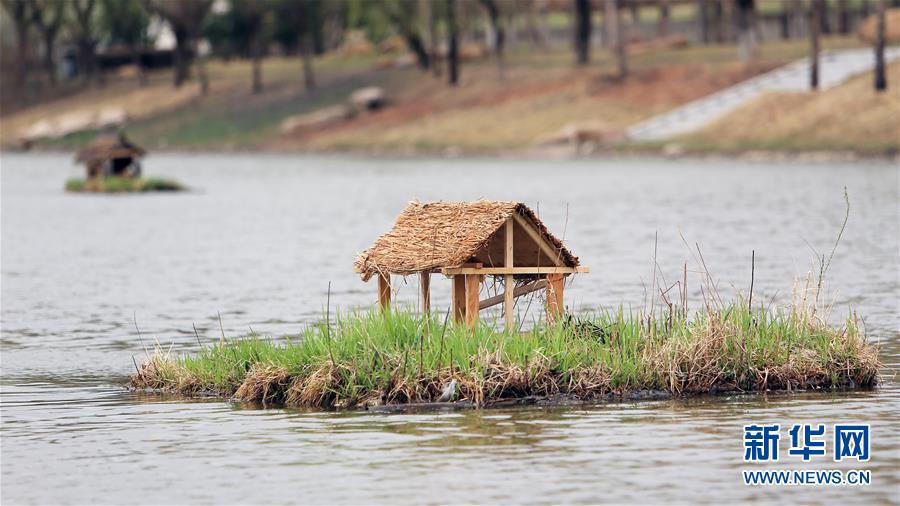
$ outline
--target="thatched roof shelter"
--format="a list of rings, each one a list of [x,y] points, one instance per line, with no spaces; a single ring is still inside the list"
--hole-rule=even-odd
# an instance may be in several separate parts
[[[138,160],[147,153],[144,149],[130,142],[121,132],[117,134],[104,134],[98,137],[87,146],[76,154],[76,163],[82,163],[86,166],[88,178],[97,177],[122,176],[140,176],[140,168]]]
[[[564,247],[561,241],[551,234],[530,208],[523,203],[481,200],[473,202],[442,202],[430,203],[410,202],[397,219],[393,228],[376,240],[371,247],[359,255],[355,266],[365,282],[377,273],[406,275],[427,271],[439,271],[446,268],[462,267],[466,264],[481,264],[488,267],[504,267],[504,224],[514,216],[515,254],[514,265],[555,266],[578,267],[578,259]],[[539,234],[540,241],[531,235],[528,226]]]
[[[513,297],[549,286],[550,282],[557,284],[557,298],[561,305],[562,277],[578,272],[588,272],[587,268],[580,266],[579,261],[546,227],[531,209],[523,203],[481,200],[472,202],[436,202],[432,203],[410,202],[397,219],[392,229],[377,239],[373,245],[358,256],[354,267],[365,282],[375,275],[379,277],[381,304],[386,306],[390,298],[390,275],[408,275],[418,273],[422,275],[423,302],[427,310],[429,275],[436,272],[454,277],[454,304],[458,310],[463,298],[462,290],[467,290],[466,304],[475,311],[495,304],[477,300],[480,282],[484,275],[503,276],[505,293],[502,301],[486,301],[511,303]],[[529,286],[514,288],[515,280],[534,281]],[[470,310],[469,322],[475,319]],[[464,311],[460,310],[454,313],[459,317]],[[510,311],[506,320],[510,323]]]

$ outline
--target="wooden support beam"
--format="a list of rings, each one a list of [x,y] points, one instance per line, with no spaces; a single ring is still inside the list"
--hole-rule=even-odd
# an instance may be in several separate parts
[[[391,292],[391,285],[390,274],[380,273],[378,275],[378,302],[381,309],[386,310],[390,308]]]
[[[427,317],[430,313],[430,272],[424,271],[420,273],[420,279],[421,299],[423,315]]]
[[[501,275],[510,274],[515,275],[536,274],[559,274],[590,273],[589,267],[580,266],[578,267],[559,267],[550,266],[548,267],[489,267],[481,268],[461,267],[445,268],[441,269],[442,273],[447,276],[462,274]]]
[[[504,307],[505,327],[507,331],[511,331],[515,326],[513,309],[514,307],[514,278],[512,274],[506,274],[504,277]],[[511,218],[506,221],[505,234],[505,250],[504,267],[509,268],[514,267],[514,252],[513,233],[514,223]]]
[[[452,277],[452,294],[451,298],[452,302],[452,315],[455,322],[460,323],[464,321],[466,312],[465,297],[466,292],[465,281],[465,276],[461,275],[456,275]]]
[[[520,287],[515,288],[513,292],[513,297],[517,298],[532,292],[543,289],[547,286],[547,282],[545,279],[541,279]],[[481,310],[489,308],[505,302],[505,293],[485,299],[479,302],[479,309]]]
[[[556,321],[563,315],[564,309],[563,297],[564,287],[564,276],[560,274],[547,274],[547,281],[546,308],[548,322],[552,323]]]
[[[477,324],[479,313],[479,303],[481,283],[483,276],[476,274],[465,275],[465,321],[468,328],[474,328]]]
[[[550,265],[561,266],[561,254],[555,247],[551,246],[545,238],[536,230],[534,226],[517,213],[513,213],[513,217],[533,240],[535,241],[547,257]]]

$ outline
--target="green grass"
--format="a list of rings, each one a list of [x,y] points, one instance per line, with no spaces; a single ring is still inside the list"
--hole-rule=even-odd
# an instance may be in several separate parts
[[[459,398],[481,405],[508,398],[561,395],[589,400],[641,390],[665,391],[673,395],[719,391],[756,391],[805,388],[867,387],[877,383],[878,358],[875,348],[866,342],[854,317],[848,317],[842,326],[829,326],[813,310],[751,310],[742,301],[726,306],[702,310],[690,316],[677,309],[652,316],[618,309],[550,325],[541,324],[522,334],[500,331],[484,323],[473,329],[451,323],[445,327],[441,317],[423,318],[410,311],[364,312],[335,317],[329,327],[322,323],[309,326],[300,335],[271,341],[254,335],[207,345],[195,354],[175,357],[158,349],[131,378],[131,387],[187,394],[208,393],[266,404],[318,407],[358,407],[366,405],[433,402],[448,383],[457,381]]]
[[[65,190],[69,192],[114,193],[132,193],[155,192],[183,191],[188,190],[180,182],[157,177],[143,178],[111,177],[107,178],[83,179],[77,178],[69,179],[65,185]]]

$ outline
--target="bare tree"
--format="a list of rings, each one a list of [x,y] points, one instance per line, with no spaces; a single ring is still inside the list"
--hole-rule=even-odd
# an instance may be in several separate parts
[[[725,42],[726,36],[726,30],[725,21],[723,0],[711,0],[712,24],[714,28],[714,39],[717,43],[721,43]]]
[[[605,0],[605,9],[604,16],[606,24],[608,42],[611,49],[613,49],[617,65],[618,75],[620,79],[626,78],[628,74],[628,66],[624,30],[622,25],[619,4],[619,0]]]
[[[493,33],[493,49],[497,63],[498,69],[498,74],[501,81],[504,77],[504,65],[503,56],[505,36],[504,28],[500,22],[500,13],[496,0],[480,0],[480,2],[487,12]]]
[[[669,4],[669,0],[658,0],[659,14],[659,19],[657,27],[657,36],[661,38],[663,37],[667,37],[669,33],[670,9]]]
[[[75,38],[78,49],[80,70],[84,71],[84,77],[86,81],[91,81],[94,77],[99,85],[103,83],[102,71],[99,67],[96,56],[96,48],[98,41],[96,21],[96,0],[72,0],[70,3],[74,13],[75,25]]]
[[[576,61],[578,65],[586,65],[590,59],[590,41],[592,28],[591,9],[591,4],[590,0],[574,0],[575,22],[576,23],[574,44],[576,53]]]
[[[44,45],[44,68],[50,87],[55,87],[56,83],[55,46],[56,40],[63,23],[66,9],[65,0],[31,0],[31,10],[33,23],[41,34]]]
[[[876,61],[875,70],[875,77],[874,86],[876,91],[879,92],[886,90],[887,86],[885,62],[885,37],[886,9],[885,0],[879,0],[877,16],[877,31],[875,47],[875,57]]]
[[[102,0],[102,9],[104,30],[109,37],[111,42],[125,45],[130,51],[139,86],[145,86],[146,78],[142,63],[140,49],[147,41],[147,30],[149,23],[149,18],[140,0]]]
[[[203,22],[208,13],[211,6],[212,0],[145,0],[149,10],[158,14],[168,22],[176,38],[176,45],[174,53],[175,63],[174,85],[179,88],[190,76],[190,65],[192,61],[196,62],[198,76],[200,81],[201,91],[204,95],[208,92],[209,85],[204,62],[198,51],[198,44]]]
[[[30,4],[19,0],[2,0],[2,5],[12,19],[16,31],[17,49],[15,87],[20,94],[24,91],[27,74],[27,61],[29,32],[32,21],[32,17],[30,11]]]
[[[736,12],[735,12],[738,30],[738,47],[741,60],[746,63],[755,60],[758,55],[758,43],[756,35],[756,11],[755,0],[736,0]]]
[[[302,61],[304,84],[304,89],[308,92],[314,90],[316,86],[313,66],[314,40],[314,36],[312,28],[313,22],[313,6],[310,0],[299,0],[297,4],[297,13],[299,17],[298,26],[301,28],[298,30],[299,42],[299,50]]]
[[[710,41],[709,18],[709,0],[697,0],[696,8],[698,28],[700,35],[701,42],[707,45]]]
[[[846,34],[850,33],[850,14],[847,0],[837,0],[838,22],[838,32],[842,34]]]
[[[385,2],[375,5],[379,8],[383,9],[404,40],[408,48],[416,57],[418,66],[423,70],[427,70],[432,62],[426,47],[418,25],[420,3],[415,0],[397,0],[392,2]]]
[[[422,0],[427,9],[427,18],[429,42],[429,53],[432,72],[435,77],[440,77],[441,73],[441,66],[438,62],[439,56],[439,47],[440,43],[438,30],[439,12],[438,6],[435,1],[427,0]]]
[[[822,12],[821,7],[822,0],[810,0],[810,21],[809,25],[810,37],[810,87],[814,90],[818,89],[819,83],[819,34],[821,26],[821,16]]]
[[[448,77],[448,83],[453,86],[458,85],[459,75],[459,28],[457,20],[456,5],[456,0],[445,0],[446,19],[447,41],[448,48],[447,55]]]
[[[787,40],[791,38],[791,21],[792,7],[789,7],[793,0],[782,0],[779,15],[780,34],[782,39]]]
[[[263,32],[265,15],[265,5],[257,0],[232,0],[232,6],[241,20],[247,43],[247,49],[252,63],[251,68],[252,79],[251,90],[254,94],[261,92],[263,88],[262,73],[262,63],[264,48]]]

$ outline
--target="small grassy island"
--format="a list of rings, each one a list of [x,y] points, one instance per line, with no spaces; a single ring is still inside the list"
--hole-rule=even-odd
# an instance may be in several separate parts
[[[412,311],[389,311],[352,314],[306,328],[299,336],[272,341],[253,335],[206,346],[195,355],[175,357],[158,349],[131,377],[130,387],[189,395],[214,395],[269,405],[327,408],[359,408],[382,405],[454,401],[461,406],[487,407],[512,400],[591,401],[639,397],[645,393],[673,396],[707,393],[871,387],[877,383],[879,365],[876,348],[867,342],[854,316],[839,326],[828,325],[813,309],[750,310],[744,302],[718,307],[708,306],[690,316],[677,308],[649,316],[640,312],[609,311],[582,318],[565,317],[554,324],[539,324],[525,332],[493,330],[484,321],[473,329],[436,317],[419,317]]]
[[[187,189],[178,182],[157,177],[142,178],[141,158],[146,155],[146,151],[129,140],[122,131],[115,134],[102,134],[77,153],[75,161],[85,165],[85,179],[75,178],[67,180],[65,187],[66,192],[110,193],[133,193],[182,191]]]
[[[695,311],[688,311],[687,267],[674,300],[658,285],[655,269],[651,294],[659,288],[660,304],[636,311],[603,311],[583,316],[567,315],[563,301],[564,276],[590,272],[524,203],[479,200],[475,202],[409,203],[392,228],[358,257],[355,268],[364,281],[377,277],[379,309],[330,318],[330,290],[324,321],[307,327],[300,335],[272,341],[253,335],[204,346],[196,355],[175,357],[159,348],[130,377],[131,388],[191,395],[210,394],[269,405],[327,408],[365,408],[376,406],[433,404],[478,407],[541,402],[558,403],[732,392],[761,392],[773,390],[867,388],[878,384],[878,349],[867,341],[855,314],[850,313],[841,326],[829,324],[827,305],[819,302],[829,261],[821,260],[818,279],[795,284],[791,306],[773,309],[752,303],[752,280],[748,300],[723,301],[704,264],[701,306]],[[391,275],[419,275],[421,310],[391,308]],[[544,318],[522,333],[514,299],[529,293],[543,293]],[[451,304],[443,316],[430,310],[431,275],[437,271],[452,279]],[[503,303],[503,325],[478,319],[481,310]],[[492,275],[503,293],[480,301],[485,277]]]
[[[127,193],[185,191],[186,187],[176,181],[156,177],[144,178],[122,177],[107,177],[105,178],[92,178],[88,179],[74,178],[66,181],[65,190],[69,192],[120,193]]]

